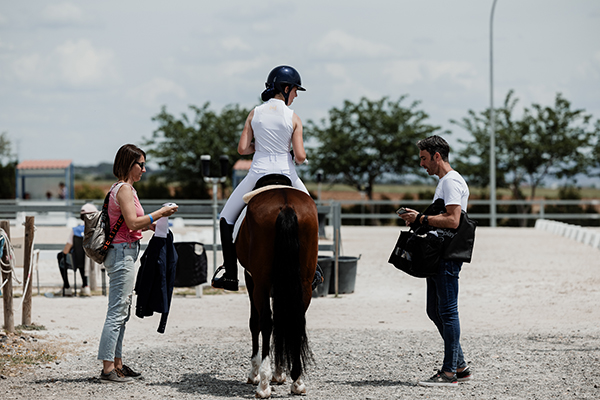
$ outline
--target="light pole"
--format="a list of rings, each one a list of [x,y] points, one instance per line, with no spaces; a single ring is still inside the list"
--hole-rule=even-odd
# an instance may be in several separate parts
[[[496,165],[495,142],[495,119],[493,83],[493,19],[495,7],[497,0],[494,0],[492,6],[490,20],[490,227],[496,227]]]
[[[206,183],[212,183],[212,190],[213,230],[213,275],[217,267],[217,241],[218,221],[217,217],[218,213],[218,200],[217,196],[218,188],[218,183],[225,182],[227,173],[228,160],[228,156],[224,155],[220,155],[220,176],[216,177],[212,177],[210,173],[210,167],[211,155],[202,155],[201,158],[203,178]]]
[[[317,199],[320,204],[321,201],[321,190],[323,178],[323,173],[325,172],[321,169],[318,169],[316,172],[316,178],[318,186],[318,190]]]

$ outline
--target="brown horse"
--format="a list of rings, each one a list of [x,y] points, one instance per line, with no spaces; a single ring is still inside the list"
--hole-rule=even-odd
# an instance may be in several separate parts
[[[307,338],[305,313],[309,306],[312,294],[312,283],[317,263],[318,251],[318,221],[316,205],[306,193],[290,187],[286,188],[279,187],[258,193],[249,201],[245,219],[241,226],[236,242],[236,248],[239,261],[245,269],[246,285],[251,303],[250,328],[252,335],[252,345],[251,370],[248,377],[248,383],[257,384],[256,397],[267,398],[271,395],[270,381],[282,384],[288,372],[292,379],[291,393],[296,394],[306,393],[306,388],[301,378],[306,365],[313,361]],[[273,334],[275,374],[273,374],[269,358],[271,333]],[[259,337],[262,333],[262,354],[259,354]],[[271,296],[273,304],[273,313],[271,313]]]

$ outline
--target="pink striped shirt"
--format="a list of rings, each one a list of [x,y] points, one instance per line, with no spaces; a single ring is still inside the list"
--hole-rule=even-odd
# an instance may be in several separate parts
[[[110,220],[110,228],[112,229],[121,215],[121,209],[116,196],[120,188],[124,185],[129,185],[133,194],[137,217],[145,215],[143,208],[140,203],[136,191],[133,186],[123,182],[118,182],[112,185],[111,190],[108,207],[108,213]],[[134,242],[142,238],[142,230],[130,230],[124,222],[119,229],[112,243],[121,243],[125,242],[129,243]]]

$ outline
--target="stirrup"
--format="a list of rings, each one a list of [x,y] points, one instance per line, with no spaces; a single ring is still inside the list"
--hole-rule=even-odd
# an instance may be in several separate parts
[[[318,285],[322,284],[324,281],[324,275],[322,270],[318,264],[317,264],[315,273],[314,278],[312,284],[312,290],[314,291]]]
[[[215,276],[222,270],[226,268],[223,264],[222,266],[218,267],[213,276],[211,283],[211,287],[219,289],[225,289],[231,291],[239,291],[238,283],[238,279],[227,278],[224,274],[222,277],[218,278]]]

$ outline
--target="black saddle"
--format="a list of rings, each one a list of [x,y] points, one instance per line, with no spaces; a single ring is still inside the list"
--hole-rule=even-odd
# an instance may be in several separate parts
[[[290,178],[282,174],[269,174],[262,177],[257,181],[255,185],[254,190],[267,186],[272,185],[279,185],[292,186],[292,182],[291,182]]]

